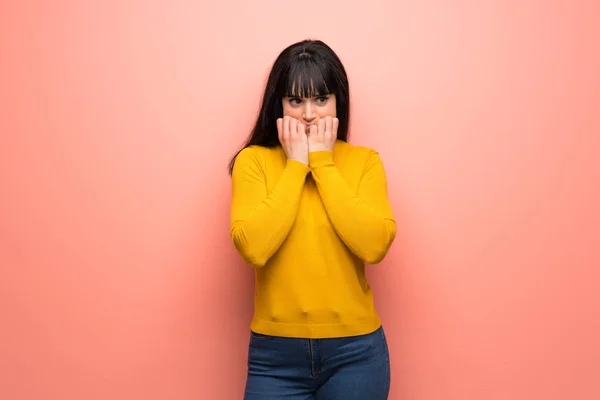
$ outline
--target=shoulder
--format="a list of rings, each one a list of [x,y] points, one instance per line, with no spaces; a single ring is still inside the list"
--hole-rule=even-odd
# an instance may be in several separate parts
[[[263,170],[266,165],[270,163],[272,159],[281,158],[282,149],[279,147],[267,147],[254,145],[243,148],[236,156],[234,164],[234,170],[250,168]]]
[[[344,141],[338,140],[335,145],[335,151],[341,153],[341,154],[357,156],[361,155],[365,156],[366,154],[367,156],[372,154],[377,153],[374,149],[364,146],[352,144]]]

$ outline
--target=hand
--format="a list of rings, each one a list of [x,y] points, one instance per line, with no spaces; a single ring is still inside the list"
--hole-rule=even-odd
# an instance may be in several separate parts
[[[299,120],[286,116],[285,117],[277,119],[277,127],[279,140],[288,159],[298,161],[308,166],[308,141],[305,127]]]
[[[317,125],[311,125],[308,137],[308,142],[309,152],[322,151],[333,151],[334,146],[337,139],[337,131],[339,124],[339,120],[330,116],[318,120]]]

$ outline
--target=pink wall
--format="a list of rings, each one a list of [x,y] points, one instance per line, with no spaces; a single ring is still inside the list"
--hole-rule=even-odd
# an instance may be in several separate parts
[[[369,270],[376,300],[388,332],[393,364],[392,399],[431,400],[588,400],[600,398],[600,51],[600,3],[596,1],[480,1],[370,2],[366,5],[344,1],[304,3],[277,1],[199,2],[137,1],[21,1],[3,2],[0,20],[0,397],[4,400],[76,400],[240,399],[244,382],[248,326],[251,314],[252,271],[241,263],[228,237],[229,179],[226,172],[227,160],[250,129],[269,64],[284,46],[309,36],[323,39],[336,49],[348,68],[354,97],[353,142],[379,149],[386,165],[400,232],[386,262]]]

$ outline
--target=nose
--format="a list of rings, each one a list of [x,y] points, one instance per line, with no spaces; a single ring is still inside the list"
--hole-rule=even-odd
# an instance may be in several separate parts
[[[311,123],[315,118],[316,117],[314,107],[311,103],[310,101],[309,101],[305,103],[303,118],[307,123]]]

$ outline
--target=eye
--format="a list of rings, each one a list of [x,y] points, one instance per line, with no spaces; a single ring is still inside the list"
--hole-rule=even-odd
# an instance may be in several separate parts
[[[317,97],[316,101],[318,101],[316,102],[322,104],[327,102],[328,98],[327,96],[319,96],[321,97]]]
[[[290,104],[295,105],[297,105],[301,103],[301,99],[297,98],[290,98],[289,100]]]

